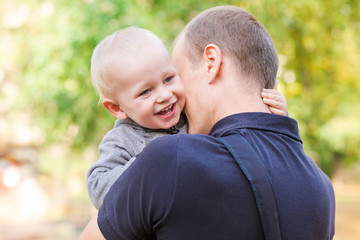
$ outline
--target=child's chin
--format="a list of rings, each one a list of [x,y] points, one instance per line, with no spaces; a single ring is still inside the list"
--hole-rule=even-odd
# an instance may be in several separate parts
[[[176,121],[172,121],[171,123],[167,124],[166,129],[168,129],[172,127],[176,126],[177,122],[178,124],[179,119]]]

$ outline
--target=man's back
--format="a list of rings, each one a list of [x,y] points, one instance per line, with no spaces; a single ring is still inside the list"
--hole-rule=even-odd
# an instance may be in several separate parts
[[[325,174],[304,154],[295,121],[289,118],[260,113],[246,113],[229,116],[216,123],[209,135],[182,135],[175,137],[165,137],[155,141],[139,155],[133,166],[114,185],[114,190],[106,197],[104,210],[99,216],[99,225],[105,237],[113,236],[129,239],[140,239],[146,236],[156,236],[156,239],[265,239],[253,193],[247,179],[231,155],[219,139],[222,135],[235,134],[242,135],[256,151],[268,172],[271,179],[279,213],[281,231],[283,239],[332,239],[334,232],[334,195],[331,183]],[[114,207],[119,214],[112,215]],[[127,181],[133,177],[138,181]],[[243,153],[238,153],[240,159]]]

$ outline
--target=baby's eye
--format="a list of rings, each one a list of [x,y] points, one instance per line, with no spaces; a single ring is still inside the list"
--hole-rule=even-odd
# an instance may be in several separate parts
[[[139,94],[139,96],[143,96],[149,94],[151,90],[149,89],[148,89],[144,91]]]
[[[172,81],[173,80],[173,76],[169,77],[164,80],[164,83],[168,83]]]

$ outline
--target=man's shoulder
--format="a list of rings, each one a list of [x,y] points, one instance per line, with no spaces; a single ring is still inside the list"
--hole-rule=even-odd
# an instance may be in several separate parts
[[[145,148],[141,154],[149,154],[154,155],[163,154],[161,155],[174,153],[177,151],[179,139],[184,135],[188,135],[186,134],[179,134],[177,135],[165,135],[157,138],[150,142],[148,146],[146,147]]]
[[[175,135],[168,135],[160,137],[152,141],[144,150],[140,155],[145,155],[149,158],[154,159],[156,161],[161,158],[178,158],[180,152],[182,156],[195,153],[200,149],[212,149],[216,148],[219,143],[218,139],[211,136],[199,134],[179,134]]]
[[[149,147],[158,148],[167,148],[170,146],[178,145],[179,144],[183,145],[183,144],[187,145],[190,144],[190,145],[196,142],[199,144],[203,144],[209,141],[215,141],[213,140],[217,138],[207,135],[199,134],[178,134],[176,135],[166,135],[158,138],[152,141],[149,145]]]

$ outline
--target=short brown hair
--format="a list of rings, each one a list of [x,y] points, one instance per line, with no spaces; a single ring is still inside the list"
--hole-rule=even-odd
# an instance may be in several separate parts
[[[232,6],[217,6],[204,11],[198,15],[188,23],[184,29],[183,34],[186,43],[194,53],[187,53],[193,57],[196,55],[194,61],[198,61],[204,50],[208,44],[215,44],[220,47],[224,54],[232,57],[240,74],[244,76],[257,79],[259,85],[264,88],[273,88],[275,83],[278,66],[278,62],[277,53],[273,42],[270,36],[264,27],[248,12],[238,7]]]

